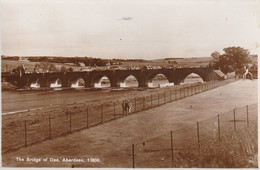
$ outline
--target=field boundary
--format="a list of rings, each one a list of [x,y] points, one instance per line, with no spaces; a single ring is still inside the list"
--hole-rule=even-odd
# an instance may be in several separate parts
[[[156,168],[160,167],[169,168],[193,168],[205,167],[218,168],[244,168],[247,164],[244,162],[249,161],[254,162],[248,168],[257,168],[257,154],[258,151],[257,146],[257,129],[258,125],[257,118],[257,103],[256,103],[231,110],[222,114],[218,114],[205,120],[199,121],[180,129],[168,132],[142,142],[134,143],[130,146],[124,149],[108,154],[120,158],[124,160],[128,168]],[[224,156],[223,153],[235,153],[228,156],[232,161],[227,162],[219,157]],[[206,156],[210,156],[214,159],[219,159],[217,163],[213,161],[205,162]],[[77,165],[77,167],[87,167],[82,164],[81,165]],[[215,154],[207,153],[209,149]],[[237,155],[242,155],[241,157]]]

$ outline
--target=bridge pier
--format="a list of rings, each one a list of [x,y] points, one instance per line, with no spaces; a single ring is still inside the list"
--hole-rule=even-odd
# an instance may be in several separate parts
[[[62,87],[70,87],[72,82],[80,78],[85,81],[85,87],[94,87],[95,82],[99,82],[101,78],[105,76],[109,79],[111,87],[120,87],[120,82],[124,82],[127,77],[131,75],[135,77],[138,82],[138,87],[148,87],[149,82],[153,81],[154,77],[159,74],[163,74],[168,79],[169,83],[174,83],[174,85],[179,85],[189,74],[194,73],[199,75],[203,80],[207,82],[218,78],[214,74],[212,69],[208,67],[189,67],[187,68],[165,69],[158,69],[124,70],[104,70],[100,71],[96,70],[88,72],[69,72],[61,73],[63,72],[45,73],[24,73],[12,75],[2,75],[2,79],[7,79],[11,81],[16,81],[19,88],[24,88],[22,87],[28,86],[31,81],[37,80],[41,87],[50,87],[50,83],[58,79],[61,81],[59,81],[62,85]]]

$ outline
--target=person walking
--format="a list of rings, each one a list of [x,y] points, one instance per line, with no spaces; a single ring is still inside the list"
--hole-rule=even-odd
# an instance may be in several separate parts
[[[128,101],[125,101],[125,114],[126,116],[129,112],[129,105]]]
[[[122,105],[122,113],[124,116],[125,112],[125,100],[123,100]]]
[[[132,111],[132,104],[130,100],[128,100],[127,104],[128,102],[128,113],[131,113]]]
[[[123,115],[127,115],[129,110],[129,108],[128,101],[124,100],[123,99],[122,105]]]

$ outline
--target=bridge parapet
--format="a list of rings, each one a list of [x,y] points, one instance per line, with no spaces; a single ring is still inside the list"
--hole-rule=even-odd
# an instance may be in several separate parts
[[[17,78],[17,75],[6,74],[2,74],[2,78],[9,77],[13,77],[13,79],[8,78],[13,81],[15,78],[18,83],[19,87],[23,87],[28,86],[32,82],[36,81],[41,83],[41,87],[48,87],[53,80],[58,79],[61,81],[62,87],[70,87],[72,82],[80,78],[85,81],[85,86],[89,87],[93,87],[95,83],[99,82],[102,77],[106,76],[109,80],[112,87],[119,87],[121,83],[125,81],[127,77],[131,75],[135,77],[138,82],[139,87],[147,87],[149,82],[152,82],[155,76],[159,74],[162,74],[168,79],[169,83],[180,84],[180,82],[184,80],[189,74],[194,73],[198,74],[204,81],[210,81],[212,78],[211,74],[213,70],[211,67],[198,66],[200,67],[179,67],[167,68],[145,69],[126,69],[118,70],[120,69],[98,70],[87,71],[67,72],[59,72],[37,73],[24,73]]]

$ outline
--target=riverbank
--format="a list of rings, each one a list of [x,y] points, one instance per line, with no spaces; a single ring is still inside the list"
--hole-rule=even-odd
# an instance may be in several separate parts
[[[9,153],[3,154],[3,166],[22,167],[28,166],[33,167],[71,167],[73,163],[65,162],[54,163],[48,162],[47,163],[41,162],[36,164],[35,162],[17,162],[15,157],[48,158],[55,158],[59,159],[66,158],[78,158],[86,160],[89,158],[97,157],[102,161],[99,163],[80,163],[81,166],[86,167],[131,167],[131,154],[129,155],[129,160],[120,159],[120,151],[130,147],[132,143],[140,143],[146,140],[159,136],[168,132],[183,128],[197,121],[200,121],[231,110],[235,107],[240,107],[252,104],[257,103],[257,80],[240,80],[224,86],[208,91],[157,107],[128,116],[88,129],[79,131],[72,134],[23,148]],[[113,158],[109,156],[113,154]],[[113,159],[115,155],[117,159]]]
[[[4,91],[13,91],[17,90],[17,87],[11,83],[9,82],[1,82],[2,93]]]
[[[138,93],[135,91],[130,95],[122,96],[122,93],[116,93],[119,95],[116,99],[112,98],[109,100],[103,97],[104,102],[95,101],[93,97],[91,100],[91,106],[83,102],[64,105],[51,106],[31,109],[13,112],[4,113],[2,117],[2,137],[6,139],[2,143],[2,152],[8,151],[22,147],[25,145],[32,145],[32,144],[64,135],[86,128],[93,127],[118,118],[122,117],[125,113],[122,108],[122,100],[129,100],[132,104],[131,113],[134,113],[154,107],[156,107],[174,100],[178,100],[195,94],[205,91],[236,81],[235,79],[231,79],[224,81],[208,82],[202,84],[198,83],[186,85],[176,86],[165,88],[149,89]],[[25,142],[20,139],[25,137]],[[97,91],[93,94],[97,95]],[[144,91],[145,95],[141,95]]]
[[[81,105],[83,104],[87,106],[91,106],[95,104],[103,103],[108,101],[112,101],[116,99],[121,100],[136,96],[137,97],[145,95],[152,93],[172,89],[177,89],[180,87],[185,87],[190,85],[188,82],[187,84],[165,87],[161,88],[157,87],[149,88],[129,87],[113,88],[108,87],[102,88],[66,88],[44,89],[36,89],[32,90],[28,89],[14,90],[6,91],[2,91],[2,113],[17,112],[24,110],[28,110],[46,107],[64,107],[68,105]]]

